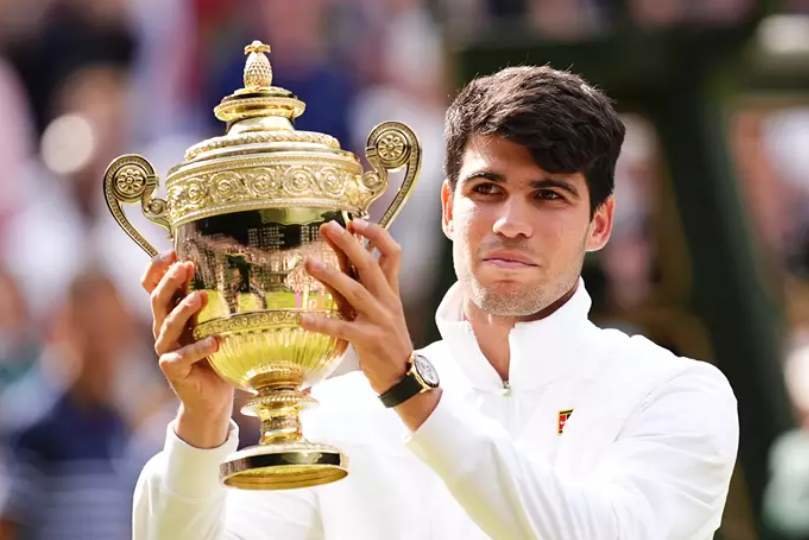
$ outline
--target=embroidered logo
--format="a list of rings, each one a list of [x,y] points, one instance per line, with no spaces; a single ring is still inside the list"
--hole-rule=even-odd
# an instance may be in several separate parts
[[[560,410],[558,414],[557,432],[560,436],[563,432],[566,424],[571,415],[572,415],[573,409],[567,409],[563,410]]]

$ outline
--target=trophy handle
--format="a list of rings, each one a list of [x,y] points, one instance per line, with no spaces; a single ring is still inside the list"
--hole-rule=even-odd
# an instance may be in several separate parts
[[[149,220],[165,228],[171,233],[171,227],[168,219],[167,204],[165,200],[151,197],[158,184],[158,178],[151,163],[145,157],[135,154],[128,154],[119,157],[112,161],[105,172],[103,190],[108,207],[114,218],[124,231],[145,251],[152,257],[156,256],[158,252],[155,248],[130,222],[122,210],[121,203],[135,203],[140,201],[143,213]]]
[[[369,205],[384,192],[388,185],[388,173],[396,171],[406,166],[405,176],[394,198],[384,213],[379,222],[382,227],[388,228],[400,211],[403,205],[412,193],[415,187],[421,162],[421,149],[419,141],[413,131],[404,123],[389,121],[377,125],[369,134],[366,145],[366,157],[374,170],[363,173],[363,182],[373,193]]]

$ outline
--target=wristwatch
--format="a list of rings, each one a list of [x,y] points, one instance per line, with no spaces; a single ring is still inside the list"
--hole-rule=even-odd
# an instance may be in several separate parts
[[[437,372],[431,363],[426,357],[416,353],[412,353],[410,360],[410,368],[402,379],[385,392],[378,397],[387,408],[394,407],[408,400],[416,395],[438,387],[440,382]]]

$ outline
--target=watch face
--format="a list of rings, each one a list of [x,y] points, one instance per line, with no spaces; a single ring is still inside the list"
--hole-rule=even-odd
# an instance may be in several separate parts
[[[425,358],[418,355],[414,355],[414,365],[419,374],[426,384],[435,387],[439,385],[439,379],[438,374],[430,362]]]

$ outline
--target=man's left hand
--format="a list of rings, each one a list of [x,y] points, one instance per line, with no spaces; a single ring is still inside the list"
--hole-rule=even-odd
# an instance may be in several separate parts
[[[377,395],[387,391],[405,375],[413,348],[399,292],[399,273],[401,258],[401,247],[383,227],[360,219],[354,219],[344,228],[334,221],[323,224],[319,232],[343,260],[356,268],[357,280],[340,270],[324,265],[315,259],[306,259],[306,270],[351,306],[357,315],[352,321],[335,319],[313,314],[304,314],[300,325],[306,329],[349,341],[357,353],[360,366]],[[379,252],[378,259],[358,241],[354,234],[367,238],[370,246]]]

